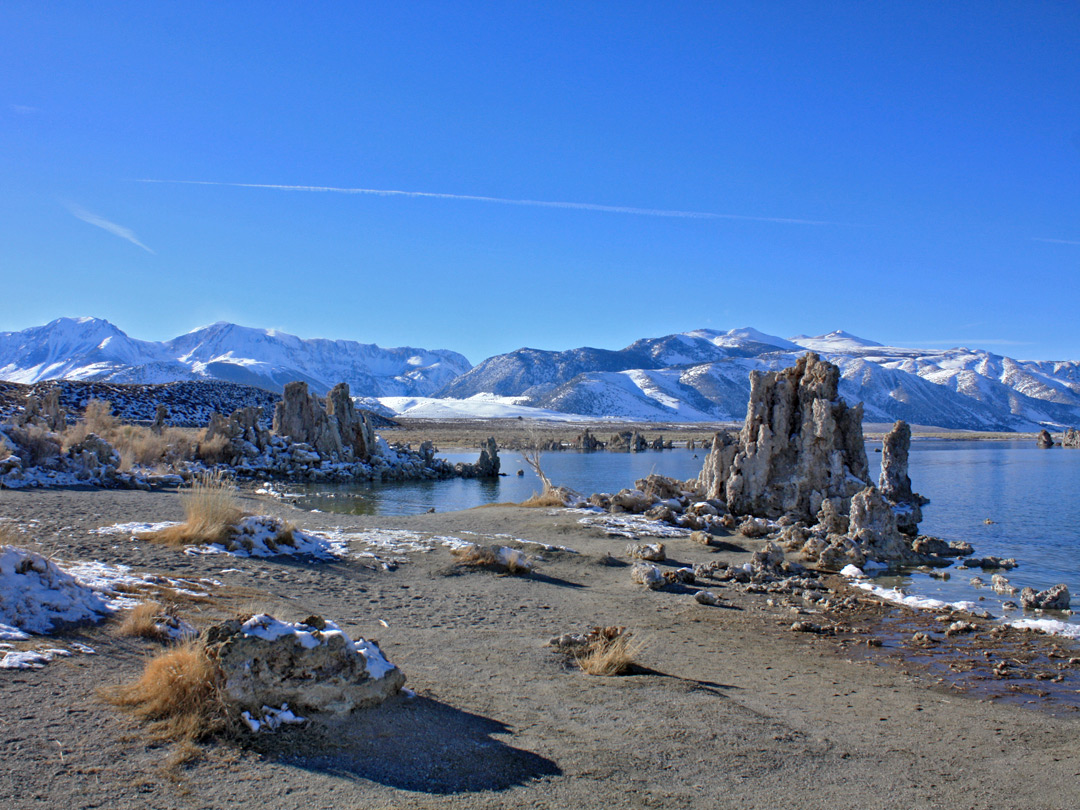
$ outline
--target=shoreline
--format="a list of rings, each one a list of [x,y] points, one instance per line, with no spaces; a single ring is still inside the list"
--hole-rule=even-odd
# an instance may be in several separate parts
[[[723,597],[722,607],[698,605],[688,592],[649,591],[630,582],[623,537],[609,537],[568,510],[498,507],[406,517],[310,513],[273,498],[243,492],[245,510],[282,516],[304,529],[452,536],[513,544],[507,536],[575,550],[538,552],[544,559],[530,578],[458,569],[445,547],[417,553],[351,544],[376,555],[326,561],[198,555],[90,531],[116,522],[179,519],[183,513],[176,492],[38,490],[0,492],[0,516],[31,527],[43,553],[221,582],[184,615],[201,625],[236,610],[273,613],[291,621],[316,612],[367,638],[375,637],[418,695],[354,714],[350,727],[301,729],[208,747],[203,760],[184,767],[177,785],[157,771],[168,752],[148,743],[131,720],[92,697],[95,686],[132,678],[156,644],[117,637],[111,620],[36,639],[44,646],[82,640],[98,653],[57,659],[40,670],[0,673],[7,770],[0,780],[0,797],[40,796],[37,806],[265,807],[268,784],[279,807],[366,806],[423,807],[650,806],[681,807],[1059,807],[1074,804],[1080,722],[1073,699],[1080,687],[1080,653],[1071,641],[1012,629],[995,638],[992,625],[964,616],[980,629],[950,638],[935,617],[884,604],[833,577],[835,611],[782,594],[750,593],[729,584],[705,583]],[[627,625],[648,641],[634,674],[615,678],[586,677],[544,645],[549,637],[594,625]],[[764,542],[729,533],[715,549],[667,537],[669,565],[719,560],[739,566]],[[986,675],[985,654],[1032,659],[1002,679]],[[909,643],[916,624],[936,637],[933,656]],[[384,571],[378,559],[409,558]],[[800,620],[824,631],[791,631]]]

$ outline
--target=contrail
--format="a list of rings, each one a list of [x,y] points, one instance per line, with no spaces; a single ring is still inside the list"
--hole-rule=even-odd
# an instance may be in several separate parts
[[[103,229],[119,237],[128,241],[152,254],[156,255],[154,251],[137,239],[133,231],[97,215],[73,203],[63,203],[72,215],[81,220],[95,226]]]
[[[1032,241],[1047,243],[1075,245],[1080,245],[1080,241],[1054,238],[1046,238],[1032,237]]]
[[[522,206],[568,209],[658,217],[704,219],[721,219],[766,222],[783,224],[844,226],[850,224],[833,222],[802,219],[674,210],[655,209],[587,203],[503,198],[487,196],[401,190],[318,186],[244,183],[188,180],[137,179],[143,183],[180,184],[311,192],[324,192],[331,193],[470,201]]]

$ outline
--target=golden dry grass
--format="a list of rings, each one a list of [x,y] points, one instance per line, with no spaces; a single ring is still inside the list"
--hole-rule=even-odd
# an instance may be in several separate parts
[[[451,554],[456,557],[460,565],[498,569],[516,575],[531,573],[532,565],[524,554],[511,549],[508,561],[500,556],[500,546],[484,546],[477,544],[471,544],[451,549]]]
[[[146,426],[122,424],[112,413],[111,402],[95,399],[88,402],[83,417],[63,432],[63,446],[66,450],[82,441],[92,432],[113,446],[121,456],[121,469],[127,470],[136,465],[149,468],[171,468],[178,462],[195,458],[199,444],[193,431],[176,428],[167,428],[158,434]]]
[[[15,527],[8,523],[0,523],[0,545],[17,545],[20,539],[19,532]]]
[[[550,490],[542,493],[534,493],[527,499],[518,505],[529,508],[550,507],[564,507],[565,503],[555,490]]]
[[[229,718],[230,710],[223,691],[222,674],[198,641],[189,641],[160,653],[148,661],[140,678],[133,683],[101,690],[101,697],[112,704],[129,710],[134,716],[148,724],[152,734],[156,739],[188,742],[203,739],[225,728]]]
[[[451,549],[451,554],[457,558],[459,564],[473,566],[493,566],[498,564],[497,552],[495,548],[476,544],[471,544]]]
[[[575,653],[575,661],[582,670],[588,674],[598,676],[613,676],[625,674],[633,669],[635,657],[641,653],[646,646],[643,640],[634,638],[631,634],[620,630],[616,634],[599,633],[596,638],[581,650]]]
[[[158,602],[142,602],[134,608],[126,612],[118,628],[119,632],[124,636],[137,637],[160,641],[168,638],[168,632],[162,628],[161,623],[166,614],[166,608]]]
[[[217,464],[225,461],[225,451],[229,444],[229,440],[223,435],[219,434],[208,440],[204,439],[200,440],[197,444],[195,455],[201,460],[209,464]]]
[[[231,481],[219,473],[202,475],[195,479],[189,488],[181,492],[185,513],[184,522],[158,531],[139,535],[138,538],[169,545],[184,545],[200,543],[227,543],[234,532],[234,527],[244,515],[237,502]]]

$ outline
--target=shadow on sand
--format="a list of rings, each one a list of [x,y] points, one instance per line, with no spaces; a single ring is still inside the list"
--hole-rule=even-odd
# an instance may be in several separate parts
[[[512,734],[507,725],[489,718],[462,711],[433,699],[399,697],[373,708],[358,711],[319,730],[299,730],[256,738],[251,747],[289,766],[351,780],[367,780],[398,789],[434,794],[447,794],[506,789],[540,777],[561,775],[562,771],[554,761],[510,745],[494,736]]]

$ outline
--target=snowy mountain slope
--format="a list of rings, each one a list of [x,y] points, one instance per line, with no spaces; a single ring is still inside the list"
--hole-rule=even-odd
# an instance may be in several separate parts
[[[218,323],[160,344],[134,340],[105,320],[63,318],[45,326],[0,335],[0,378],[19,382],[58,379],[143,383],[215,379],[278,391],[290,380],[305,380],[319,394],[344,379],[357,397],[398,398],[395,410],[417,408],[417,414],[509,413],[511,407],[520,415],[544,412],[640,420],[681,421],[741,421],[745,414],[750,372],[774,370],[791,365],[807,350],[815,350],[841,368],[841,392],[849,402],[863,402],[867,421],[887,422],[901,417],[912,423],[973,430],[1021,430],[1080,425],[1080,361],[1022,361],[989,352],[959,348],[936,350],[887,346],[842,331],[784,339],[747,327],[725,331],[706,329],[640,340],[618,351],[586,347],[558,352],[526,348],[489,358],[470,370],[467,359],[452,351],[407,348],[389,349],[345,340],[305,340],[281,332]]]
[[[960,429],[991,430],[1037,430],[1043,425],[1080,425],[1080,363],[1020,361],[983,351],[963,349],[929,350],[890,347],[841,331],[811,337],[803,335],[786,340],[746,328],[727,331],[703,330],[639,340],[617,353],[587,348],[563,352],[518,351],[490,358],[440,392],[439,396],[466,397],[489,391],[505,396],[525,396],[524,403],[561,411],[647,420],[740,420],[745,416],[750,370],[768,371],[791,365],[807,350],[814,350],[841,368],[841,391],[849,402],[863,402],[867,420],[885,422],[901,418],[913,423]]]
[[[356,396],[427,396],[471,368],[468,360],[456,352],[405,347],[385,349],[375,345],[343,340],[303,339],[281,332],[216,323],[163,343],[134,340],[106,320],[61,318],[44,326],[17,332],[0,333],[0,379],[28,383],[49,379],[72,379],[135,383],[157,383],[187,380],[218,380],[280,391],[286,382],[303,379],[318,393],[324,393],[337,382],[346,381]]]
[[[108,321],[94,318],[60,318],[44,326],[30,328],[20,332],[0,333],[0,379],[16,382],[30,383],[46,379],[106,379],[135,367],[151,365],[161,367],[164,373],[174,373],[177,379],[188,379],[191,375],[171,358],[160,344],[132,339]]]
[[[487,359],[453,381],[437,394],[441,397],[464,399],[479,393],[489,393],[504,396],[541,396],[584,372],[599,371],[620,371],[645,367],[658,367],[657,363],[641,353],[626,349],[619,351],[583,348],[559,352],[523,348],[512,352]]]

